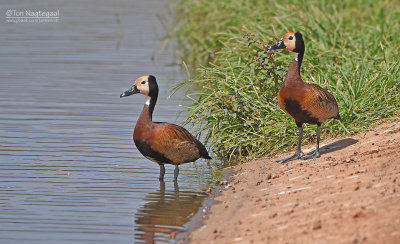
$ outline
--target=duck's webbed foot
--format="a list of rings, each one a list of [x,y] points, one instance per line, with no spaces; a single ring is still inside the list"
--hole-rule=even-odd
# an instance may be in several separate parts
[[[320,157],[319,149],[318,151],[317,149],[314,153],[308,156],[303,157],[302,159],[305,160],[312,159]]]
[[[287,158],[280,160],[276,161],[279,163],[284,163],[295,160],[300,159],[304,154],[301,150],[300,151],[296,151],[295,154]]]

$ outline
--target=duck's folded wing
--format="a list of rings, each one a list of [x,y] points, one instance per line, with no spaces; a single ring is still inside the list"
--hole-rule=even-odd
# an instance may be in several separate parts
[[[337,102],[334,96],[326,90],[319,86],[315,84],[307,84],[306,92],[304,96],[304,103],[302,103],[302,108],[308,111],[321,122],[323,122],[329,118],[335,118],[340,119]]]
[[[162,153],[165,157],[169,159],[175,164],[179,164],[194,161],[201,157],[205,158],[209,157],[206,148],[192,135],[184,128],[180,126],[174,124],[164,123],[159,123],[157,126],[156,132],[151,138],[151,144],[153,149]]]

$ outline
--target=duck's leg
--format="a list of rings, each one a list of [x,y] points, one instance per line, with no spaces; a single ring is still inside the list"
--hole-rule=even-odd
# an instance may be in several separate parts
[[[164,180],[165,170],[165,168],[163,164],[160,164],[160,171],[159,180],[162,181]]]
[[[312,159],[320,157],[319,146],[320,134],[321,128],[321,124],[319,123],[318,122],[316,132],[317,140],[316,149],[314,153],[310,155],[303,158],[304,160],[308,159]]]
[[[277,161],[279,163],[285,163],[294,160],[299,159],[303,154],[303,152],[301,150],[301,144],[303,133],[302,123],[296,122],[296,124],[298,127],[298,131],[299,135],[298,142],[295,154],[285,159]]]
[[[175,166],[174,175],[174,181],[178,181],[177,180],[179,172],[179,166],[177,165]]]

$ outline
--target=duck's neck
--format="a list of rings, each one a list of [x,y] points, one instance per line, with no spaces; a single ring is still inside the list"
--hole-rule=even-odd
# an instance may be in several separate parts
[[[138,120],[138,123],[151,123],[152,121],[152,116],[157,100],[157,96],[148,96],[145,104]]]
[[[300,52],[302,53],[294,53],[294,61],[297,61],[298,63],[298,73],[300,74],[301,65],[303,60],[304,52]]]
[[[291,63],[288,70],[284,83],[285,84],[301,83],[302,82],[300,73],[301,69],[302,59],[303,61],[304,52],[300,52],[302,53],[294,53],[294,58]]]

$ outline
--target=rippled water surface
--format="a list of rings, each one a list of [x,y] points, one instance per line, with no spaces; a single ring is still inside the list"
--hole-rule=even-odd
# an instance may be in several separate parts
[[[173,167],[167,164],[165,184],[158,182],[159,167],[141,156],[133,144],[132,135],[134,125],[146,99],[141,95],[120,99],[119,94],[129,88],[133,80],[141,75],[152,74],[158,78],[160,94],[153,118],[157,121],[180,123],[176,115],[182,100],[182,94],[176,94],[169,100],[167,88],[184,78],[179,67],[175,65],[171,47],[159,52],[164,34],[162,26],[170,14],[164,0],[119,0],[115,1],[95,0],[73,1],[21,1],[5,0],[1,4],[0,47],[0,243],[100,243],[171,242],[170,233],[182,231],[189,215],[197,210],[204,196],[198,193],[210,179],[210,172],[206,162],[182,165],[178,185],[173,185]],[[59,22],[45,23],[6,23],[5,13],[8,9],[25,11],[25,9],[51,11],[60,10]]]

